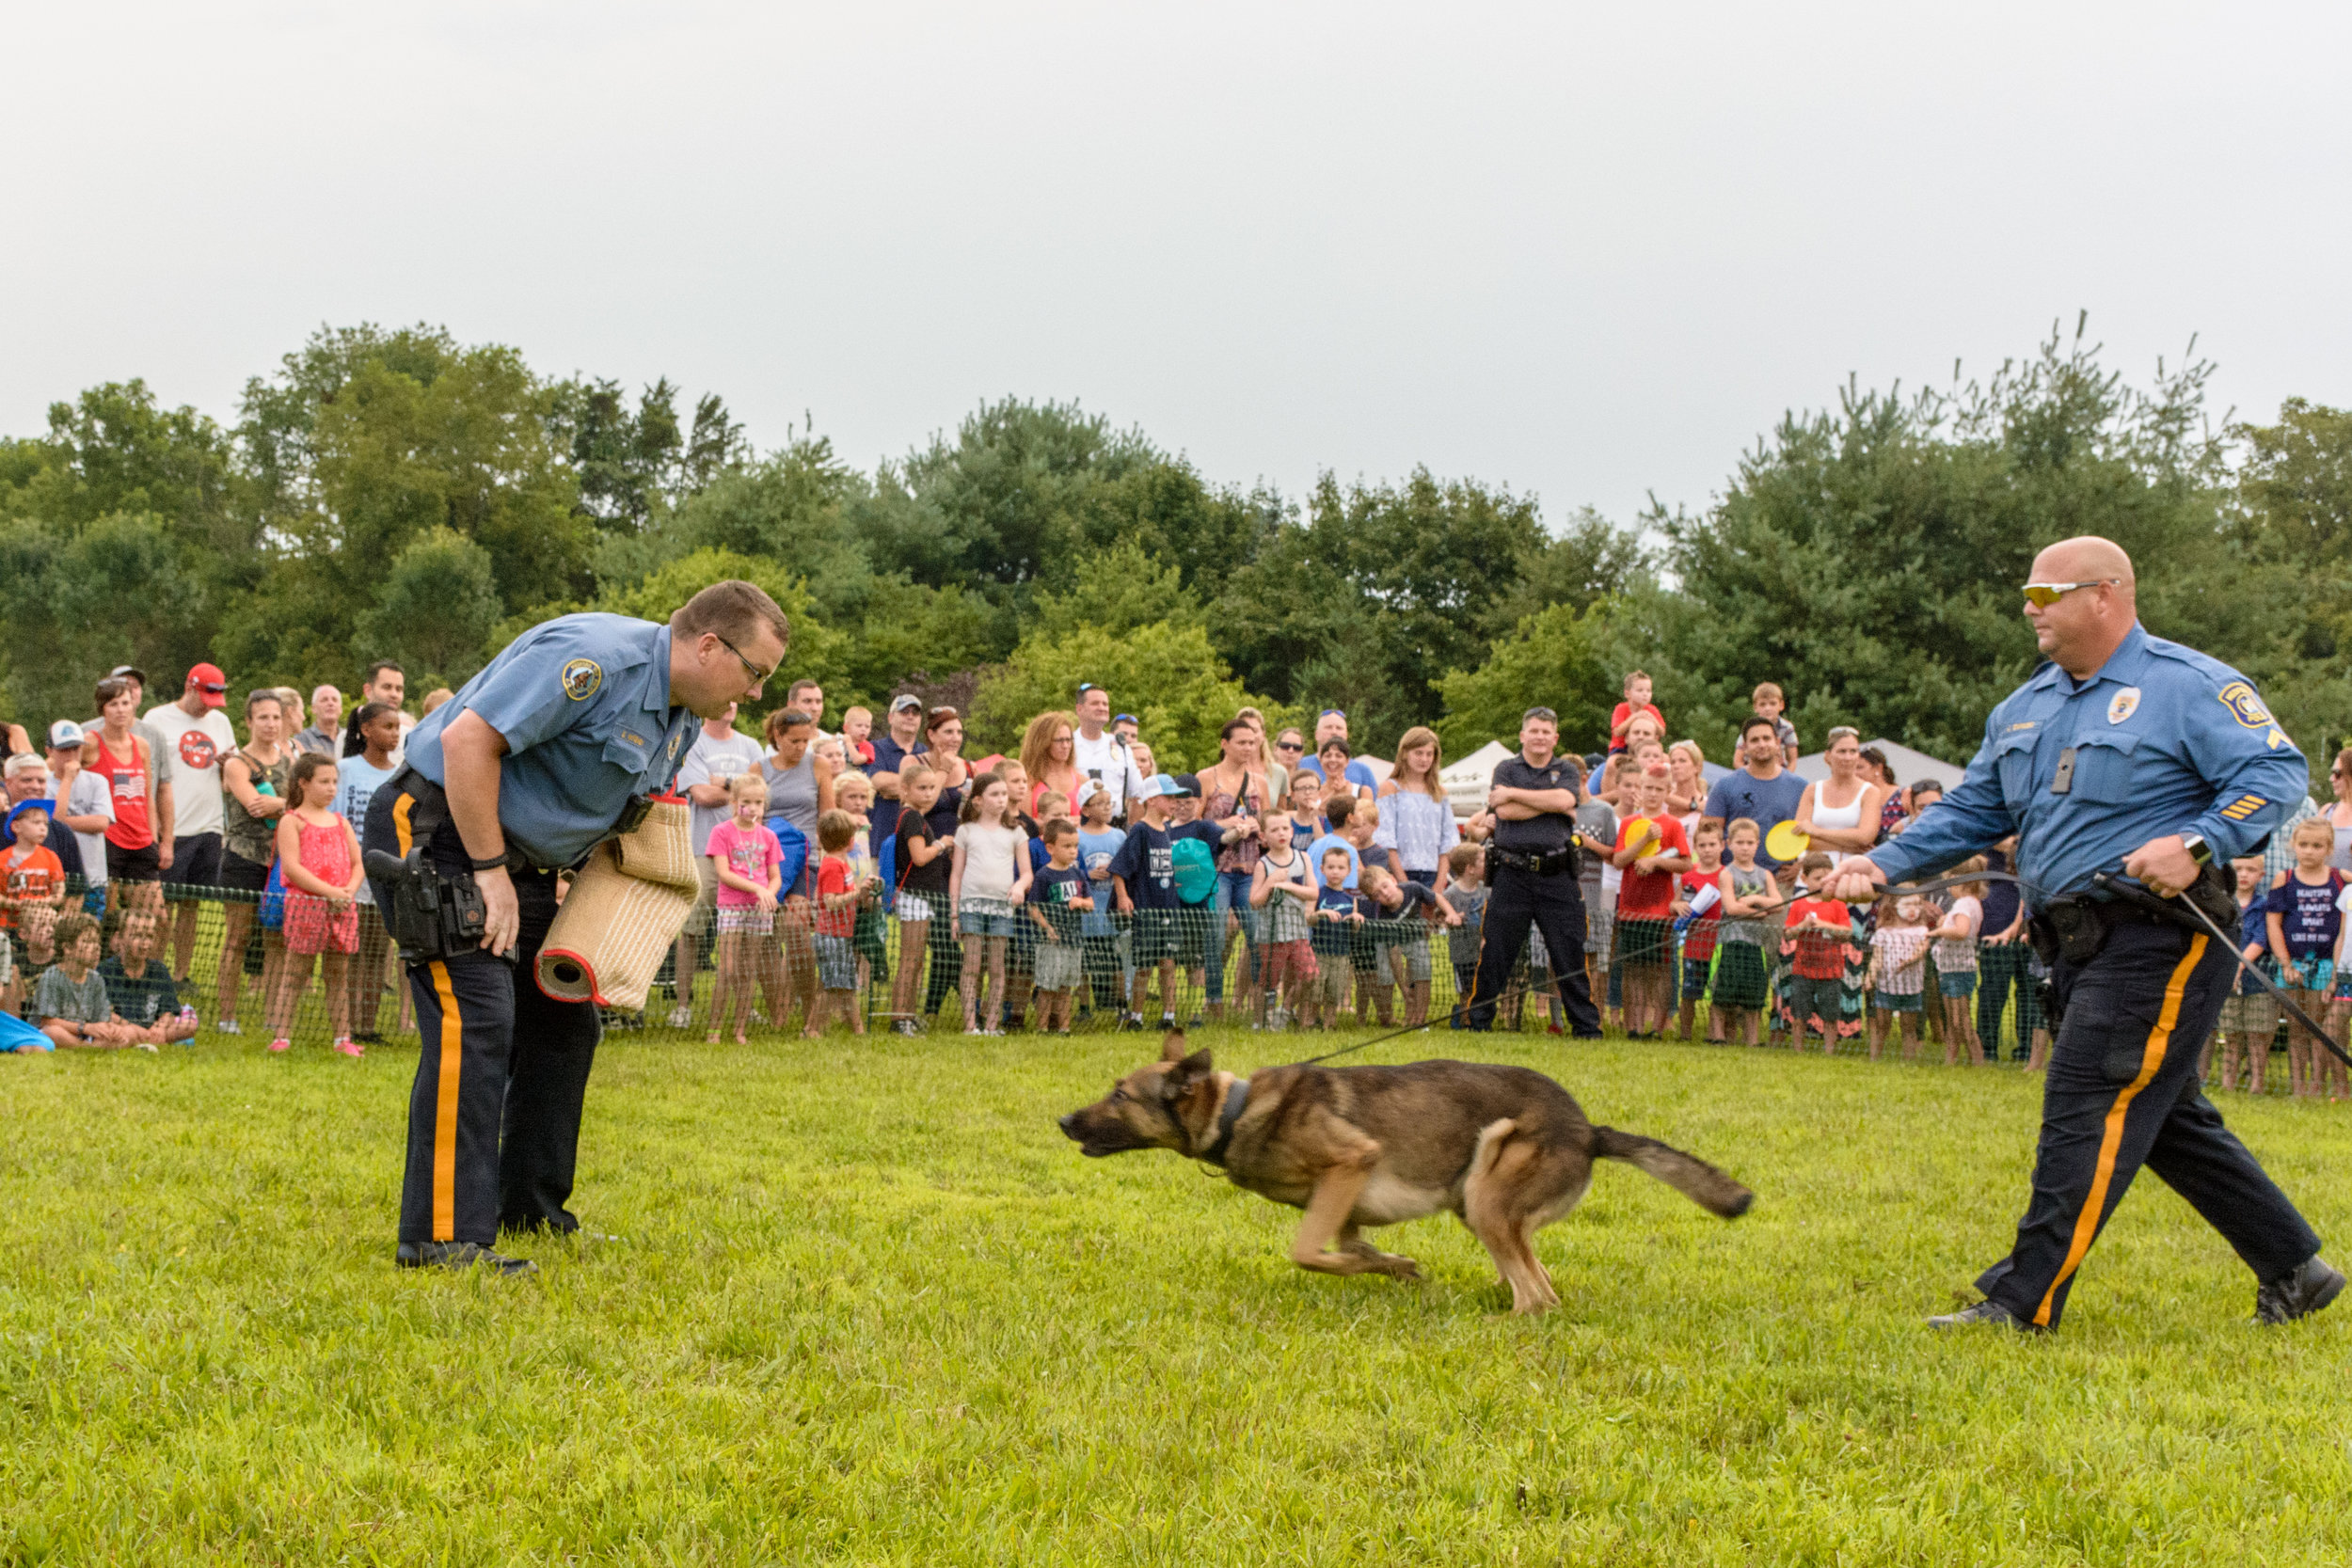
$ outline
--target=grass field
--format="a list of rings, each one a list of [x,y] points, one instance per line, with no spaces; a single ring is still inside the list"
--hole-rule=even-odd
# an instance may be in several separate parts
[[[1066,1040],[877,1037],[726,1049],[633,1038],[607,1046],[592,1086],[578,1210],[618,1243],[526,1243],[544,1275],[525,1283],[396,1273],[389,1264],[410,1051],[269,1059],[249,1040],[164,1054],[0,1059],[0,1144],[10,1177],[0,1250],[0,1562],[906,1562],[2304,1563],[2352,1559],[2352,1427],[2343,1413],[2352,1308],[2281,1331],[2247,1327],[2252,1282],[2218,1240],[2153,1178],[2138,1184],[2088,1266],[2058,1338],[1931,1337],[1917,1325],[2003,1249],[2023,1194],[2038,1085],[2021,1073],[1880,1066],[1736,1050],[1494,1037],[1481,1054],[1551,1070],[1602,1120],[1701,1152],[1757,1189],[1756,1211],[1727,1226],[1627,1166],[1604,1166],[1584,1207],[1538,1244],[1565,1301],[1549,1319],[1516,1320],[1481,1248],[1450,1218],[1380,1233],[1425,1265],[1424,1283],[1309,1275],[1282,1260],[1294,1217],[1164,1153],[1084,1162],[1052,1124],[1150,1049],[1143,1036]],[[2352,1120],[2342,1108],[2228,1101],[2236,1126],[2343,1253]],[[1234,1068],[1285,1059],[1279,1037],[1204,1036]],[[1382,1045],[1374,1060],[1461,1049],[1442,1034]]]

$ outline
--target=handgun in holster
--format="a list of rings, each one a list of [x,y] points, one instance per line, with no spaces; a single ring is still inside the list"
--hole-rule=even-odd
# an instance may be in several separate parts
[[[421,844],[400,858],[380,850],[369,850],[363,859],[369,878],[391,889],[391,901],[386,912],[387,926],[405,962],[426,962],[478,948],[486,928],[486,910],[480,891],[471,875],[445,876],[430,863]]]

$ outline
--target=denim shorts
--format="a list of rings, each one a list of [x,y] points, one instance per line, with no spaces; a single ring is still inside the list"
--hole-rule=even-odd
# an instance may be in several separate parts
[[[966,910],[959,913],[958,924],[960,934],[966,937],[1013,937],[1016,927],[1016,919],[1010,915]]]

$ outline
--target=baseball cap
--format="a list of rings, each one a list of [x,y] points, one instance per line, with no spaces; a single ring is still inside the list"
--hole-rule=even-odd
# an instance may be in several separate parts
[[[136,681],[143,688],[149,684],[146,673],[135,666],[126,664],[115,667],[109,673],[109,678],[129,678]]]
[[[1156,773],[1144,783],[1139,796],[1143,799],[1182,796],[1186,793],[1176,778],[1165,773]]]
[[[920,710],[923,705],[921,698],[914,693],[902,693],[893,699],[890,704],[888,711],[892,713],[909,710]]]
[[[1106,792],[1107,786],[1100,780],[1088,777],[1082,779],[1075,792],[1072,803],[1073,809],[1081,809],[1093,796]]]
[[[85,736],[81,725],[72,720],[58,720],[51,726],[48,736],[48,745],[51,750],[77,749],[85,743]]]
[[[1199,798],[1201,793],[1197,774],[1191,773],[1181,773],[1172,776],[1177,786],[1176,795],[1187,798]]]
[[[220,707],[226,705],[226,674],[215,664],[203,662],[196,665],[189,671],[188,679],[198,685],[204,704],[207,707]]]

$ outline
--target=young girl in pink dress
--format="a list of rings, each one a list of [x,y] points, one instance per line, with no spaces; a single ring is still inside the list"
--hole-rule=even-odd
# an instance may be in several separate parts
[[[310,984],[314,956],[324,959],[324,980],[335,1052],[357,1058],[365,1051],[350,1037],[347,971],[349,958],[358,950],[358,914],[355,896],[363,878],[359,847],[347,820],[331,809],[338,783],[334,759],[307,752],[295,762],[288,784],[294,805],[283,814],[277,829],[277,851],[286,890],[283,935],[288,957],[268,1011],[272,1053],[286,1052],[294,1006]]]

